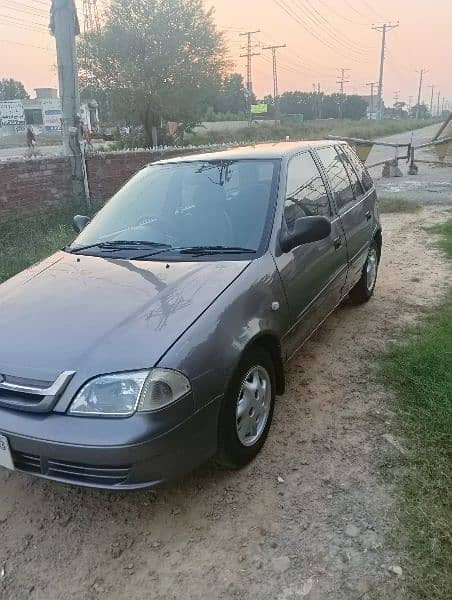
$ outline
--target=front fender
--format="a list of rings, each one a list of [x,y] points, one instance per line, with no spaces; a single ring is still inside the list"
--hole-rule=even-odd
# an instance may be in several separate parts
[[[254,261],[248,267],[215,301],[191,326],[160,360],[159,366],[179,370],[188,376],[193,387],[196,411],[217,397],[224,393],[246,347],[256,338],[264,334],[270,334],[280,340],[289,327],[289,311],[279,275],[271,254],[268,253]]]

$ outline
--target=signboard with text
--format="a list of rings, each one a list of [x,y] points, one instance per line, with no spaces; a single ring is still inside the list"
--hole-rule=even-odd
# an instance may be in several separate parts
[[[24,126],[25,124],[25,116],[23,106],[21,100],[14,100],[10,101],[0,101],[0,126],[11,126],[9,125]]]
[[[251,105],[251,114],[266,114],[268,111],[268,105],[266,104],[260,103],[262,104],[257,104]]]

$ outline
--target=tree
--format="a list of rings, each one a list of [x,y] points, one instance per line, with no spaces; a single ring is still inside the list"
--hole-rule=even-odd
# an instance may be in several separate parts
[[[20,99],[28,99],[29,95],[26,91],[24,86],[22,82],[15,80],[11,78],[9,79],[5,78],[0,80],[0,101],[6,101]]]
[[[156,130],[164,120],[194,123],[200,119],[208,104],[212,104],[227,65],[223,37],[215,28],[212,10],[205,11],[202,0],[112,0],[106,12],[106,19],[100,33],[90,33],[81,40],[81,74],[82,84],[105,93],[115,101],[118,113],[122,114],[124,120],[137,119],[144,125],[148,144],[156,145]]]
[[[426,104],[423,103],[418,105],[417,104],[411,108],[410,116],[414,118],[418,117],[417,116],[421,119],[426,119],[430,117],[430,113],[429,109],[426,105]]]
[[[247,108],[246,88],[245,88],[242,75],[233,72],[232,74],[226,75],[221,82],[219,93],[215,99],[213,107],[215,112],[220,113],[230,113],[237,114],[246,112]]]

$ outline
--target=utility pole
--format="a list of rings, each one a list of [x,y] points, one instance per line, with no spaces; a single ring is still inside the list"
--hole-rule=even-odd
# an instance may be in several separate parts
[[[88,33],[100,33],[100,26],[99,15],[98,11],[97,0],[83,0],[84,29],[85,36]]]
[[[338,83],[340,87],[340,94],[341,98],[339,100],[339,118],[341,118],[342,120],[343,114],[343,104],[344,88],[344,84],[347,83],[351,83],[349,82],[351,81],[346,79],[346,72],[351,70],[349,69],[342,68],[340,69],[341,73],[340,77],[337,81],[337,85]]]
[[[440,116],[440,99],[441,93],[440,89],[437,93],[437,116]]]
[[[417,102],[416,119],[419,119],[420,113],[420,107],[422,91],[423,79],[424,75],[428,72],[426,69],[421,69],[420,71],[416,71],[420,73],[419,83],[418,94]]]
[[[389,31],[399,26],[399,22],[393,24],[390,22],[377,26],[372,26],[372,30],[373,29],[382,33],[381,57],[380,62],[380,69],[378,87],[378,120],[382,120],[383,114],[383,104],[382,95],[383,89],[384,67],[385,56],[386,42],[386,36]]]
[[[253,52],[253,49],[257,47],[257,45],[253,45],[252,40],[252,36],[261,32],[258,30],[254,31],[247,31],[238,35],[242,37],[246,37],[246,46],[242,48],[246,50],[246,54],[241,54],[241,58],[247,58],[247,74],[246,81],[247,95],[248,105],[249,121],[251,125],[251,109],[253,92],[252,73],[252,58],[261,54]]]
[[[413,96],[411,94],[408,98],[408,112],[410,113],[412,105]]]
[[[370,86],[371,90],[370,103],[370,119],[374,118],[373,117],[374,111],[374,89],[378,84],[378,82],[369,82],[371,83],[366,83],[366,86]]]
[[[50,30],[55,37],[57,56],[59,86],[62,114],[62,129],[64,154],[70,158],[72,169],[73,192],[77,196],[88,198],[85,165],[80,142],[80,100],[76,48],[76,36],[80,34],[80,30],[76,8],[74,0],[52,0]]]
[[[436,85],[430,85],[429,88],[431,88],[431,93],[430,110],[430,114],[432,118],[433,116],[433,106],[434,96],[434,92]]]
[[[275,114],[275,120],[279,120],[280,115],[279,106],[278,76],[277,67],[277,57],[276,53],[278,49],[285,48],[287,44],[281,44],[283,45],[278,45],[263,47],[263,50],[271,50],[272,54],[273,70],[273,79],[274,91],[273,98],[274,96]]]

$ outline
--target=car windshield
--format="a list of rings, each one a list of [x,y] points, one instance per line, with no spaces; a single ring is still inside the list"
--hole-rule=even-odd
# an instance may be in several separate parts
[[[224,251],[235,252],[257,252],[262,242],[271,204],[272,194],[279,162],[271,160],[237,160],[227,161],[211,160],[151,165],[139,173],[114,196],[81,233],[68,250],[74,252],[85,252],[91,254],[102,254],[107,251],[111,257],[123,256],[124,252],[147,256],[171,253],[183,257],[191,252],[199,254],[204,250],[212,253]]]

